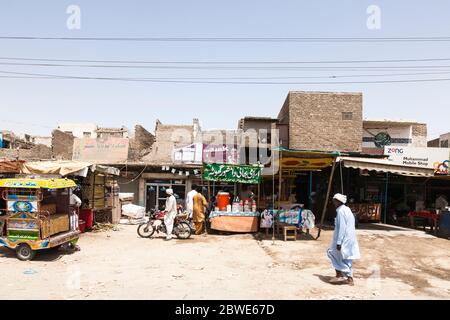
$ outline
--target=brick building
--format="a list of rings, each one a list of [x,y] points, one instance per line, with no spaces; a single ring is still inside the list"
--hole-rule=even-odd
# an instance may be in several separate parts
[[[290,91],[278,115],[281,145],[290,149],[311,150],[352,152],[360,152],[362,149],[362,93],[354,93],[317,92]]]
[[[428,147],[445,148],[449,148],[450,146],[450,142],[449,144],[450,138],[450,131],[449,133],[443,134],[439,136],[440,137],[429,141],[428,142]]]

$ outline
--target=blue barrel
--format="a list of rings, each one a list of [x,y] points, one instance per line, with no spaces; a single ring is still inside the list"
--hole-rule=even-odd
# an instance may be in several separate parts
[[[440,220],[439,233],[441,237],[448,238],[450,237],[450,211],[442,211],[440,215]]]

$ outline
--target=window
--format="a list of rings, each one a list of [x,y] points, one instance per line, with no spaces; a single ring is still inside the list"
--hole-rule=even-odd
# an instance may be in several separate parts
[[[440,147],[443,148],[448,148],[449,146],[448,140],[442,140],[440,143]]]
[[[342,112],[342,120],[352,120],[353,118],[353,112]]]
[[[63,131],[67,134],[73,135],[73,132],[71,131]]]
[[[87,137],[87,138],[91,137],[91,132],[83,132],[83,137]]]

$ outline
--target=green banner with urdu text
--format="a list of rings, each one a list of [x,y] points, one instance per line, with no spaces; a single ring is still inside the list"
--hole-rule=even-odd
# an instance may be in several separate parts
[[[204,179],[210,181],[215,181],[232,182],[250,184],[259,184],[261,177],[261,168],[257,166],[245,165],[238,165],[218,164],[215,163],[211,164],[204,164]]]

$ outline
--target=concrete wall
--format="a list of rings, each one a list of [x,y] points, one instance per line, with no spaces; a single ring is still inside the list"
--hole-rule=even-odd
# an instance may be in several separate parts
[[[289,121],[289,148],[294,149],[318,150],[327,151],[345,151],[358,152],[362,150],[362,93],[356,93],[312,92],[290,92],[279,114],[280,124]],[[351,114],[351,119],[347,120],[343,119],[343,113],[347,113]]]
[[[33,136],[31,139],[33,143],[37,144],[41,144],[46,146],[50,148],[52,147],[52,137],[51,137]]]
[[[93,138],[96,138],[97,136],[96,132],[97,128],[98,128],[96,124],[92,123],[63,123],[59,124],[57,129],[64,132],[71,132],[74,136],[78,138],[82,138],[84,137],[83,133],[86,132],[90,132],[91,136],[89,137]]]
[[[118,177],[118,182],[120,190],[120,193],[134,193],[133,205],[134,204],[139,205],[139,179],[132,181],[135,178],[122,177]]]
[[[407,123],[387,121],[372,121],[368,120],[363,122],[363,152],[370,154],[384,154],[384,147],[376,147],[374,140],[374,135],[383,132],[388,133],[392,139],[390,146],[401,147],[427,147],[427,125],[420,123]],[[370,141],[367,139],[373,139]]]

